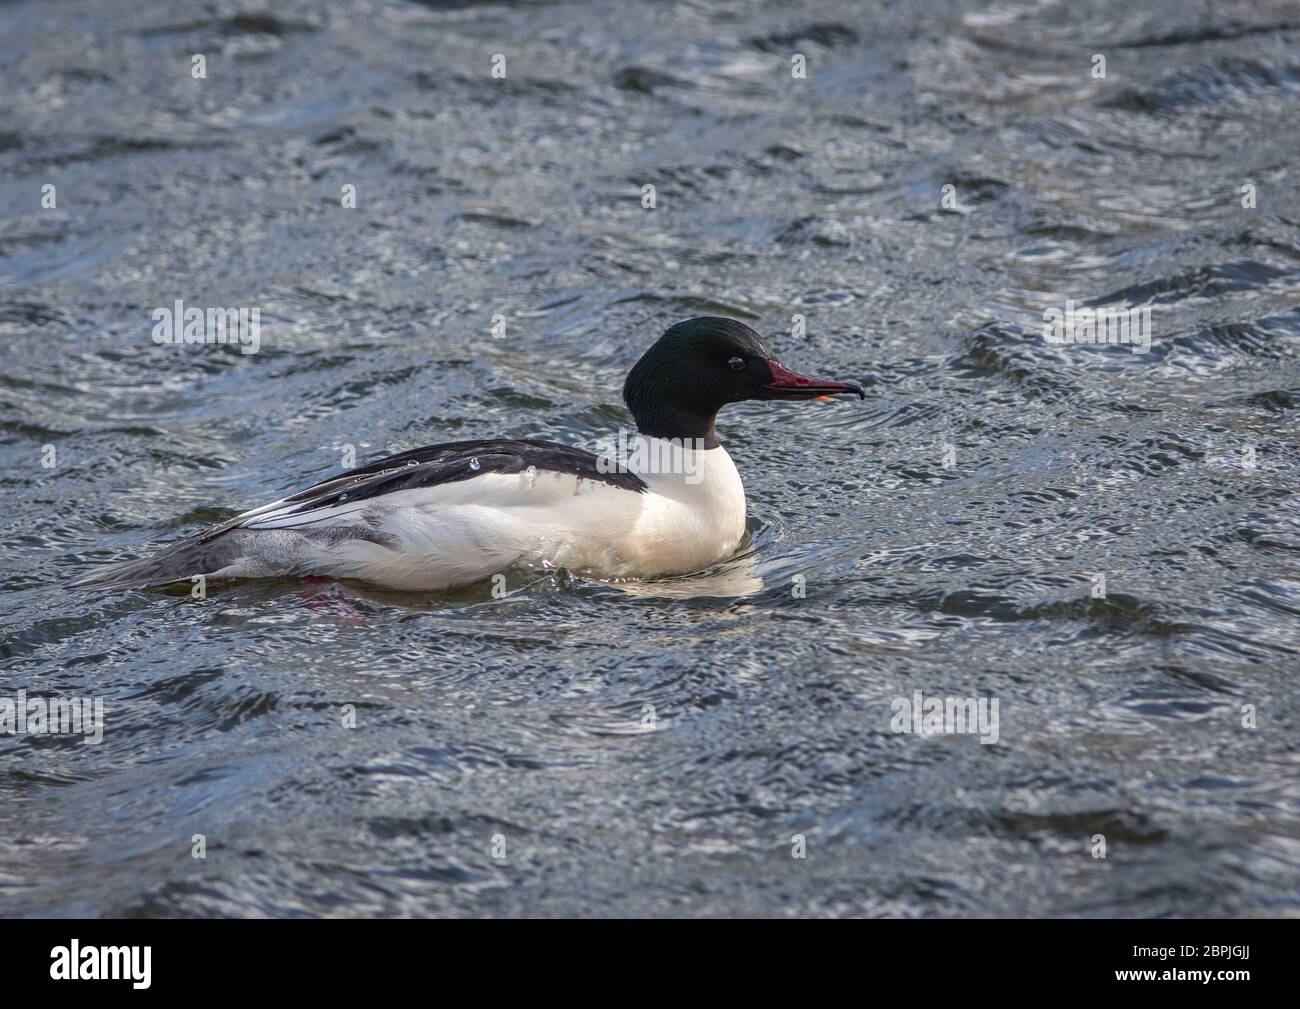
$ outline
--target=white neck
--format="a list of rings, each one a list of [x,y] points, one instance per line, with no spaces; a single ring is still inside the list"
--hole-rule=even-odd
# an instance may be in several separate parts
[[[720,446],[713,449],[704,448],[702,439],[673,439],[650,436],[638,433],[629,447],[627,466],[630,471],[655,484],[696,486],[706,481],[710,469],[716,469],[719,457],[725,458],[730,465],[730,459]]]

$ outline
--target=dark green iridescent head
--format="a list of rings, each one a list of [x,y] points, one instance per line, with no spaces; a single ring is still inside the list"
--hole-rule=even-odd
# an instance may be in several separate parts
[[[727,404],[747,400],[800,400],[847,393],[865,397],[861,385],[807,377],[793,372],[778,361],[756,332],[738,321],[720,317],[697,317],[674,325],[641,357],[626,379],[622,395],[642,434],[664,438],[700,439],[709,449],[717,445],[714,423],[719,410]]]

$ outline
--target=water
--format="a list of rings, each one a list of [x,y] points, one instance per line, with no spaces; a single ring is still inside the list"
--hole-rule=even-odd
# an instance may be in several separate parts
[[[666,3],[649,5],[281,2],[249,5],[13,2],[0,9],[0,361],[3,479],[2,693],[103,699],[107,727],[98,746],[57,735],[0,735],[0,912],[9,915],[1298,915],[1300,816],[1295,679],[1300,638],[1298,185],[1300,12],[1293,3]],[[718,426],[747,483],[752,541],[746,554],[699,576],[617,587],[555,572],[442,594],[403,595],[315,581],[213,586],[205,601],[181,591],[71,593],[69,579],[337,472],[349,445],[359,461],[437,440],[529,435],[590,447],[628,422],[617,393],[628,366],[669,323],[719,313],[756,326],[792,367],[868,383],[868,401],[734,406]],[[155,344],[152,310],[175,303],[260,308],[261,351]],[[1050,345],[1042,336],[1044,309],[1079,305],[1151,309],[1151,348]],[[892,701],[922,695],[997,699],[999,742],[891,732]]]

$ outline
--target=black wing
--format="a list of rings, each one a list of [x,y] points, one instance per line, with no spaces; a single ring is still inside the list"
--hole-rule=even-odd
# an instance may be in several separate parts
[[[368,500],[393,492],[471,479],[485,474],[524,472],[528,467],[570,474],[634,492],[644,492],[646,485],[636,474],[619,470],[608,461],[602,467],[612,472],[601,472],[596,454],[563,445],[532,439],[508,440],[495,439],[456,442],[422,447],[384,458],[312,486],[293,495],[235,517],[198,535],[199,542],[206,542],[236,527],[272,520],[281,528],[283,519],[326,508]]]

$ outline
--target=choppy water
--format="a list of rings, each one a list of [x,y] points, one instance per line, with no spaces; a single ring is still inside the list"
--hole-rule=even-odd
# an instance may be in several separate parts
[[[3,692],[104,699],[107,725],[98,746],[52,735],[0,736],[0,912],[12,915],[1300,915],[1298,349],[1300,333],[1300,10],[1295,3],[730,3],[578,4],[118,2],[0,6],[0,431]],[[870,383],[868,402],[737,406],[719,424],[749,492],[753,551],[706,574],[624,589],[560,575],[442,595],[405,596],[294,582],[216,587],[205,601],[167,592],[71,594],[68,579],[322,478],[353,444],[360,459],[435,441],[510,434],[589,445],[628,421],[617,394],[626,369],[667,324],[700,313],[748,321],[795,367]],[[151,311],[174,303],[261,308],[262,351],[155,345]],[[893,733],[891,701],[917,692],[999,701],[1000,741]],[[1042,339],[1043,311],[1066,303],[1152,310],[1151,348],[1055,346]]]

